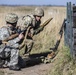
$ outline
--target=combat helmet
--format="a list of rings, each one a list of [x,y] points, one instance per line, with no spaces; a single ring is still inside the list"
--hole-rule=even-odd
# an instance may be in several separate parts
[[[41,17],[44,16],[44,10],[41,8],[37,7],[36,9],[35,7],[34,15],[41,16]]]
[[[12,13],[8,13],[5,17],[5,21],[11,23],[16,23],[18,20],[18,16],[16,14]]]

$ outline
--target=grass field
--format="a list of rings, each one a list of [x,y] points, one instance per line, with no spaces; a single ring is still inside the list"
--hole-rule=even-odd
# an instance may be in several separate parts
[[[46,26],[42,32],[35,36],[34,37],[35,42],[32,52],[34,49],[34,53],[36,50],[36,53],[38,49],[38,52],[41,52],[49,50],[49,48],[54,46],[58,38],[58,33],[62,24],[63,21],[66,16],[66,8],[64,7],[55,7],[43,6],[39,6],[42,7],[44,10],[45,14],[43,18],[42,19],[42,24],[44,22],[51,17],[54,19]],[[24,15],[33,13],[34,10],[36,6],[0,6],[0,27],[2,27],[2,25],[5,25],[5,15],[8,13],[15,13],[20,17]],[[63,46],[63,43],[62,44]]]
[[[59,31],[63,22],[64,18],[66,18],[66,7],[56,7],[52,6],[52,7],[50,6],[0,6],[0,26],[1,28],[4,24],[5,26],[5,15],[8,13],[15,13],[20,17],[24,15],[33,13],[33,12],[35,8],[36,7],[42,7],[44,10],[45,14],[43,18],[42,19],[42,23],[44,22],[51,17],[52,18],[54,19],[44,28],[44,30],[37,35],[36,35],[33,37],[34,41],[34,45],[32,50],[31,53],[31,54],[40,53],[46,52],[50,51],[50,48],[53,47],[54,47],[54,44],[55,46],[57,40],[58,40],[59,35]],[[58,48],[59,52],[56,58],[54,63],[53,64],[55,65],[54,69],[53,67],[51,71],[51,67],[49,72],[48,75],[73,75],[71,71],[72,70],[74,69],[67,70],[69,71],[69,72],[65,74],[64,72],[66,72],[66,66],[68,65],[65,65],[66,62],[66,64],[70,61],[69,49],[65,48],[64,45],[64,34],[61,40],[60,44]],[[73,65],[71,64],[69,68]],[[61,68],[64,66],[65,66],[65,68]]]

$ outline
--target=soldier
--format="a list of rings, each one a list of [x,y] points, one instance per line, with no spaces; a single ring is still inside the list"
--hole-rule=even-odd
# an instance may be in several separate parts
[[[21,25],[21,28],[25,25],[25,26],[29,26],[30,24],[31,27],[26,39],[27,38],[25,42],[25,46],[26,46],[25,51],[24,53],[25,55],[29,55],[30,52],[32,48],[34,42],[33,42],[33,38],[32,37],[33,37],[33,35],[34,35],[38,33],[43,30],[43,28],[39,28],[41,23],[41,19],[44,16],[44,10],[43,9],[38,7],[34,10],[34,14],[33,15],[27,15],[22,17],[22,19],[20,19],[21,20],[20,22],[18,25],[20,26]],[[22,20],[22,24],[20,24]],[[23,26],[22,26],[23,25]]]
[[[1,43],[3,44],[0,44],[0,54],[2,54],[3,53],[4,55],[3,51],[4,53],[5,51],[5,55],[4,56],[10,55],[10,59],[11,60],[7,61],[7,64],[10,70],[14,70],[17,71],[21,69],[18,64],[19,51],[18,46],[19,48],[19,43],[18,43],[22,38],[23,40],[23,36],[24,37],[22,33],[21,33],[18,35],[19,36],[15,38],[10,40],[5,44]],[[18,16],[17,15],[13,13],[8,13],[10,14],[7,14],[5,18],[6,22],[6,26],[3,26],[0,30],[0,40],[2,40],[2,41],[8,38],[12,35],[16,33],[17,32],[16,25],[18,20]]]

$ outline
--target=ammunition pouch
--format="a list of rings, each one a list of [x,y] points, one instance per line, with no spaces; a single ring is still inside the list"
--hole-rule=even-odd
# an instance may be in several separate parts
[[[10,55],[10,51],[5,51],[5,47],[6,49],[5,44],[1,44],[0,47],[0,58],[3,59],[7,59]]]
[[[2,65],[5,64],[5,60],[9,60],[10,58],[10,51],[9,53],[5,51],[1,51],[3,52],[0,52],[0,67],[4,66]]]
[[[3,51],[1,52],[0,53],[0,58],[5,58],[5,52]]]
[[[0,58],[4,60],[9,58],[10,56],[10,52],[2,51],[0,54]]]

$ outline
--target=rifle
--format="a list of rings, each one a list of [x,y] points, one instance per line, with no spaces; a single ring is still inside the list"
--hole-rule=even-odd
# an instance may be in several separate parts
[[[1,44],[7,44],[9,40],[11,40],[17,37],[18,37],[19,34],[22,33],[26,32],[26,29],[22,30],[23,31],[20,30],[16,32],[18,33],[13,34],[8,38],[7,38],[4,40],[0,40]]]
[[[57,50],[61,40],[63,34],[63,30],[66,24],[66,22],[65,24],[66,20],[65,18],[61,26],[59,32],[59,36],[58,34],[59,37],[56,43],[54,48],[50,48],[50,50],[56,51]]]
[[[65,21],[66,23],[66,19],[64,19],[63,23],[60,29],[59,34],[62,35],[63,34],[63,30],[66,25]]]
[[[65,25],[66,19],[64,19],[64,20],[61,27],[59,31],[59,37],[54,47],[49,49],[51,50],[51,53],[47,55],[47,59],[46,62],[50,59],[54,58],[57,54],[59,52],[57,50],[60,44],[62,38],[63,32],[63,30],[66,24]]]
[[[39,28],[34,31],[34,34],[36,34],[43,30],[43,28],[54,18],[50,18],[47,20],[42,24],[41,24]]]

